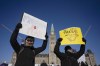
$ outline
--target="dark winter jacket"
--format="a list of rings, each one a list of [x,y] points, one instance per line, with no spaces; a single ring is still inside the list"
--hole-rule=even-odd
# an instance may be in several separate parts
[[[67,51],[66,53],[63,53],[59,51],[59,48],[61,43],[58,41],[57,40],[56,45],[54,49],[54,52],[58,58],[59,58],[61,62],[61,66],[79,66],[78,61],[77,63],[77,59],[81,58],[79,57],[82,56],[84,54],[85,50],[85,45],[81,45],[80,50],[76,53],[71,53]]]
[[[17,59],[15,65],[16,66],[35,66],[35,56],[44,50],[45,50],[45,49],[47,45],[47,40],[44,40],[42,46],[43,47],[35,48],[32,46],[33,47],[25,46],[19,46],[21,45],[17,42],[17,38],[19,30],[20,29],[15,29],[11,36],[10,41],[12,47],[16,53],[17,55]]]

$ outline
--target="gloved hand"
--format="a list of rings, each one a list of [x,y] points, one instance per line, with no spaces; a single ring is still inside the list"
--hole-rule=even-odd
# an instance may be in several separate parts
[[[16,26],[16,29],[18,29],[22,28],[22,24],[20,23],[19,22]]]
[[[85,42],[86,45],[86,39],[84,38],[82,38],[82,41]]]
[[[45,37],[47,40],[48,38],[47,31]]]
[[[58,38],[57,42],[58,40],[60,43],[63,39],[62,38]]]

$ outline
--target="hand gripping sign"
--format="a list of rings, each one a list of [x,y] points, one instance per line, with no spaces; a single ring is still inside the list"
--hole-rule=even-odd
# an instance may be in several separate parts
[[[61,43],[61,45],[65,45],[76,44],[85,44],[82,40],[82,33],[80,28],[78,27],[72,27],[59,31],[60,37],[61,38],[63,39]]]
[[[45,39],[46,30],[47,26],[47,22],[44,21],[35,17],[30,15],[26,13],[23,14],[22,23],[21,21],[22,25],[22,30],[21,28],[19,32],[26,35],[35,37],[41,39]]]

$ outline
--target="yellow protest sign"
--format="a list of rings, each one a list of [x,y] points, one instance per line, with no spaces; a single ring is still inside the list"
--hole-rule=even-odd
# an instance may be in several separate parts
[[[72,27],[59,31],[60,37],[61,38],[63,39],[61,43],[61,45],[65,45],[78,44],[85,44],[82,40],[82,33],[80,28],[78,27]]]

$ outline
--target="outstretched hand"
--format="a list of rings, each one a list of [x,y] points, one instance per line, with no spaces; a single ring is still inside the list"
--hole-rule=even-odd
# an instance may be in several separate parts
[[[18,29],[22,28],[22,24],[20,23],[19,22],[16,26],[16,29]]]
[[[85,42],[86,45],[86,39],[84,38],[82,38],[82,41]]]

